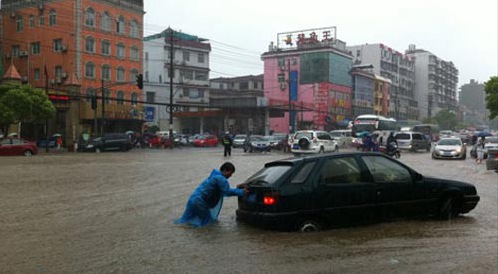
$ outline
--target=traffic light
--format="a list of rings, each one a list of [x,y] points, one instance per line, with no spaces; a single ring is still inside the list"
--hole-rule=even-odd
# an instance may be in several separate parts
[[[139,89],[143,89],[143,75],[141,74],[137,74],[136,77],[136,83],[138,84],[136,84]]]
[[[96,96],[92,96],[91,99],[91,106],[93,110],[97,109],[97,98]]]

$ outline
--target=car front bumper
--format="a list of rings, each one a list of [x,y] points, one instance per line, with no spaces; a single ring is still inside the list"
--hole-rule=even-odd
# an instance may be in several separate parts
[[[451,151],[439,151],[435,150],[432,155],[435,157],[433,158],[442,159],[460,159],[464,157],[465,156],[465,152]]]
[[[480,200],[480,197],[477,195],[467,195],[462,198],[461,214],[462,213],[467,213],[474,209],[477,205]]]

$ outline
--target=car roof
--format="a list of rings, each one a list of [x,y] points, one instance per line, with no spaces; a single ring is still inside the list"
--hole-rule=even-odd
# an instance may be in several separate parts
[[[374,155],[381,157],[390,158],[383,154],[378,152],[370,152],[354,151],[352,152],[342,152],[331,154],[317,154],[307,155],[296,157],[291,157],[265,163],[265,167],[281,165],[296,165],[301,162],[323,158],[340,158],[346,156],[365,155],[369,156]]]

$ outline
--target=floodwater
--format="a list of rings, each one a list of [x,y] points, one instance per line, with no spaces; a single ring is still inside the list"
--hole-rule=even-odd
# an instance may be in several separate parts
[[[225,160],[222,148],[188,148],[169,150],[134,150],[123,153],[45,153],[32,157],[0,157],[0,273],[298,273],[497,273],[498,243],[498,215],[497,196],[498,174],[485,170],[485,164],[477,165],[470,159],[463,161],[431,161],[429,153],[404,153],[400,160],[424,174],[467,181],[476,185],[481,200],[476,209],[461,217],[451,221],[423,220],[409,220],[330,230],[308,234],[281,232],[259,229],[236,221],[235,214],[237,203],[236,198],[226,198],[218,223],[209,227],[198,229],[173,224],[183,211],[187,198],[193,190],[214,168],[218,168]],[[230,181],[232,186],[240,183],[263,166],[264,162],[290,156],[282,153],[258,154],[245,154],[239,149],[234,149],[231,159],[237,169]]]

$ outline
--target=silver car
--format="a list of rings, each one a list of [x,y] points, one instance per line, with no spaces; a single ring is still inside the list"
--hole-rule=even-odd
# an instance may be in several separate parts
[[[325,131],[311,130],[302,130],[296,132],[293,136],[291,146],[291,152],[295,155],[331,152],[339,152],[339,146],[337,142],[333,139],[329,133]]]
[[[457,159],[466,160],[466,153],[467,149],[464,143],[462,143],[461,139],[456,137],[451,138],[443,138],[438,141],[435,145],[432,154],[432,159]]]

